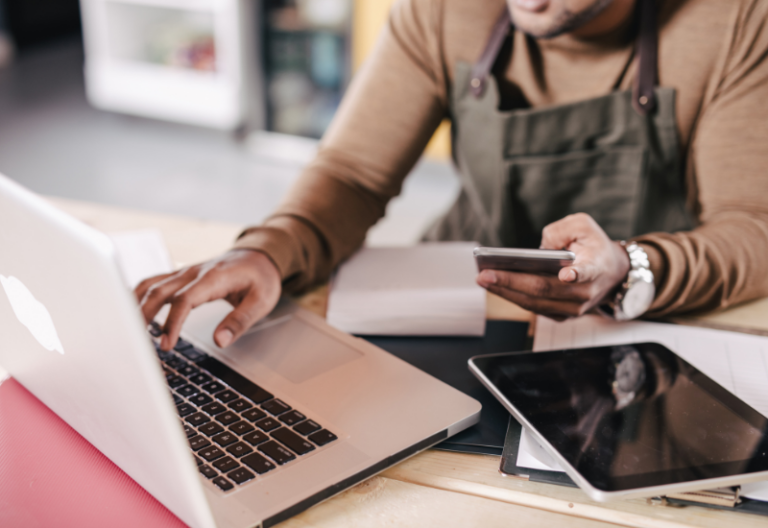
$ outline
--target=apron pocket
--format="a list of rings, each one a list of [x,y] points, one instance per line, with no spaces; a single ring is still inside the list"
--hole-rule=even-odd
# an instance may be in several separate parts
[[[539,247],[542,230],[545,226],[570,214],[581,212],[591,215],[613,240],[627,239],[633,235],[637,219],[638,205],[642,200],[642,182],[645,171],[645,148],[623,146],[554,155],[518,157],[506,160],[506,180],[503,209],[504,213],[500,233],[503,243],[520,247]]]

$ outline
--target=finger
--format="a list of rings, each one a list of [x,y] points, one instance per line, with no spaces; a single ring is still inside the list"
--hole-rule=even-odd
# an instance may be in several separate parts
[[[556,300],[536,297],[512,290],[496,286],[491,286],[487,290],[504,298],[527,310],[554,318],[567,318],[580,316],[587,312],[589,308],[588,304],[575,301]]]
[[[591,285],[581,284],[571,284],[562,282],[558,277],[494,270],[484,270],[478,277],[478,284],[486,288],[493,287],[514,291],[533,297],[545,299],[573,301],[582,303],[591,300]]]
[[[146,279],[139,283],[134,290],[136,297],[138,302],[141,302],[144,297],[151,286],[168,278],[174,275],[179,272],[170,272],[172,273],[163,274],[151,277]]]
[[[209,272],[198,277],[176,292],[169,301],[171,306],[163,328],[163,335],[160,342],[162,350],[169,350],[176,345],[183,325],[191,310],[205,303],[224,297],[228,293],[222,288],[223,282],[217,277],[215,272]]]
[[[190,268],[166,278],[156,283],[150,287],[141,301],[141,309],[147,323],[151,322],[160,310],[176,293],[187,285],[196,277],[197,273]]]
[[[584,213],[579,213],[567,216],[562,219],[548,225],[543,229],[541,247],[543,249],[564,249],[583,236],[597,225],[593,219],[588,215]]]
[[[558,274],[558,279],[563,282],[568,283],[590,283],[596,281],[599,277],[601,272],[599,267],[585,258],[581,263],[579,257],[577,258],[572,266],[565,267],[560,270]]]
[[[215,330],[214,335],[214,339],[219,347],[224,348],[230,345],[238,339],[257,322],[267,315],[273,307],[266,296],[260,294],[257,290],[252,290],[241,301],[222,321]]]

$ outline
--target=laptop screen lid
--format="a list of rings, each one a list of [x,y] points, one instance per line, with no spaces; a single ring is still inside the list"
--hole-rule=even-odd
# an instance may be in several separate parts
[[[0,174],[0,342],[0,364],[24,386],[188,525],[207,528],[215,526],[194,462],[179,424],[174,406],[132,293],[124,285],[117,265],[113,246],[107,237],[63,213]]]

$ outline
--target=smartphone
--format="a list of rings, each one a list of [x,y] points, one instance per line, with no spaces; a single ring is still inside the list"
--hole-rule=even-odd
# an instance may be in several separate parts
[[[575,253],[565,250],[554,250],[532,249],[506,248],[476,247],[473,252],[477,266],[480,271],[487,269],[543,274],[557,275],[560,269],[570,265],[575,260]]]

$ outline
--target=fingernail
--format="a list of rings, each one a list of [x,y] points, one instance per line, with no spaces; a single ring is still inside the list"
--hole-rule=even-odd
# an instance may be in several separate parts
[[[160,348],[165,351],[168,351],[170,348],[170,339],[167,334],[162,334],[160,342]]]
[[[572,282],[576,280],[577,278],[577,274],[575,270],[573,269],[568,269],[565,274],[565,275],[562,280],[566,282]]]
[[[224,329],[218,333],[217,338],[218,343],[221,348],[225,348],[232,342],[234,335],[229,329]]]
[[[497,276],[493,271],[489,270],[484,270],[480,275],[480,282],[485,285],[491,285],[497,283]]]

